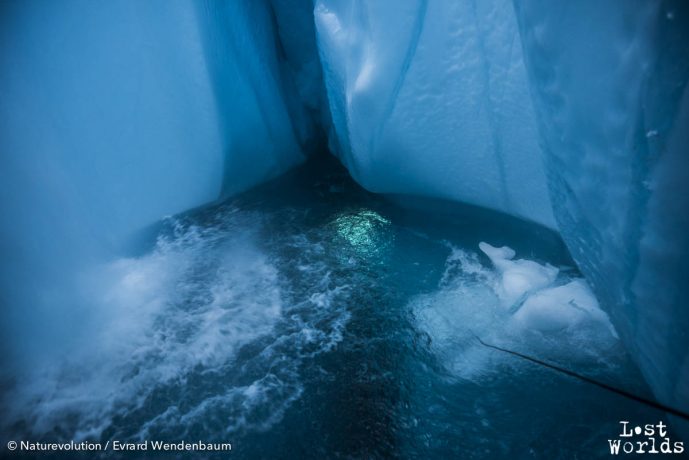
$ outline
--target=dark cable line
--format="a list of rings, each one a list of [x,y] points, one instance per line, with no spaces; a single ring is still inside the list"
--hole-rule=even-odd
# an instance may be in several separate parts
[[[472,334],[483,346],[516,356],[523,359],[564,374],[599,387],[640,403],[671,414],[683,419],[689,421],[689,414],[683,411],[643,397],[628,392],[569,370],[543,361],[521,353],[484,342],[482,339],[472,332]]]

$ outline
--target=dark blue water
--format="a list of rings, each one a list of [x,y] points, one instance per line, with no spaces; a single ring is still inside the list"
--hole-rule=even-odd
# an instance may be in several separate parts
[[[154,229],[154,240],[136,254],[110,263],[85,278],[96,315],[88,341],[66,358],[5,390],[3,439],[124,441],[139,442],[146,440],[232,442],[232,452],[216,458],[608,458],[608,439],[618,437],[620,420],[647,423],[663,419],[663,415],[595,387],[482,346],[473,336],[536,356],[642,395],[649,393],[621,345],[607,329],[592,321],[545,332],[514,324],[512,311],[500,305],[494,268],[477,247],[480,241],[513,247],[518,257],[560,268],[560,285],[579,277],[558,237],[544,229],[480,209],[399,197],[381,197],[361,190],[333,160],[318,159],[279,179],[231,200],[167,219]],[[125,459],[154,455],[150,452],[121,455]]]

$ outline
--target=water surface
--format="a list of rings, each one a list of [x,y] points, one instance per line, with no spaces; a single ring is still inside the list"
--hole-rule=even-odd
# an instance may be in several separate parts
[[[56,441],[74,439],[140,441],[145,440],[232,441],[232,458],[600,458],[609,456],[607,440],[619,434],[619,420],[651,424],[664,416],[595,387],[481,346],[474,337],[537,356],[644,396],[649,393],[619,342],[606,330],[593,323],[547,332],[514,326],[512,310],[503,307],[495,289],[498,276],[487,257],[478,250],[479,241],[512,247],[520,258],[559,267],[558,284],[580,278],[559,238],[545,229],[479,209],[402,197],[380,197],[358,187],[334,160],[317,159],[283,177],[230,200],[167,219],[155,227],[152,242],[84,277],[94,312],[90,334],[72,354],[3,391],[4,436]]]

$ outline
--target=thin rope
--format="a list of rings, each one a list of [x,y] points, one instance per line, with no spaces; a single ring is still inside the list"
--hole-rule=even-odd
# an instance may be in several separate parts
[[[689,421],[689,414],[681,410],[628,392],[569,370],[558,366],[521,353],[484,342],[482,339],[472,332],[472,335],[484,346],[506,353],[513,355],[536,364],[564,374],[574,378],[599,387],[617,394],[637,402],[668,413]]]

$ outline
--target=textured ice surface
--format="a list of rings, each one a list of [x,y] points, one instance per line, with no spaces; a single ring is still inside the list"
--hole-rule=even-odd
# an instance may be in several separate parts
[[[517,26],[511,3],[505,0],[473,2],[436,1],[408,1],[344,2],[320,0],[314,5],[317,36],[334,129],[334,148],[356,179],[367,188],[376,192],[420,195],[461,201],[498,210],[554,227],[525,71]]]
[[[689,4],[679,1],[651,2],[638,1],[574,2],[556,5],[549,1],[515,2],[535,104],[544,141],[547,171],[555,215],[562,235],[580,269],[584,273],[656,393],[662,401],[689,410],[689,310],[686,305],[689,251],[689,202],[686,176],[689,169],[689,90],[687,84],[689,77]]]

